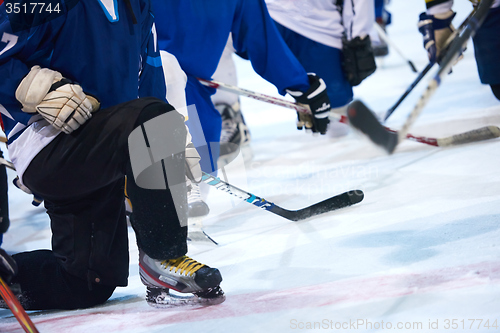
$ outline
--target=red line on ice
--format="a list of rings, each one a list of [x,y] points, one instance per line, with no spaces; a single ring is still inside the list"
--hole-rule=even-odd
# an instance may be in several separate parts
[[[406,273],[388,274],[366,278],[352,278],[322,284],[275,291],[260,292],[236,295],[229,294],[225,303],[211,307],[191,309],[155,309],[145,306],[138,307],[134,305],[128,309],[125,303],[121,309],[106,311],[106,307],[96,308],[94,312],[47,319],[33,318],[35,324],[46,331],[50,331],[49,326],[62,332],[65,327],[69,328],[81,325],[87,326],[102,320],[106,328],[112,327],[117,330],[149,327],[167,325],[177,323],[199,321],[243,316],[262,313],[270,313],[289,309],[312,308],[333,305],[366,302],[400,297],[407,295],[463,289],[488,284],[495,284],[500,282],[500,262],[484,262],[476,264],[439,269],[421,273]]]

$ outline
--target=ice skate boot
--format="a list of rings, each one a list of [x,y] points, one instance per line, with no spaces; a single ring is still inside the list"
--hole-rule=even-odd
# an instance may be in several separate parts
[[[188,217],[193,218],[205,216],[209,214],[210,210],[208,206],[204,200],[203,200],[199,184],[193,183],[187,179],[187,185],[188,191],[187,195],[188,203]]]
[[[194,260],[187,256],[184,256],[174,259],[160,261],[151,258],[141,251],[139,251],[139,263],[141,280],[147,287],[147,292],[146,301],[150,306],[162,308],[186,305],[195,306],[205,306],[219,304],[225,301],[225,296],[220,286],[222,279],[221,275],[218,269],[209,267]],[[194,294],[191,296],[184,296],[174,295],[170,293],[170,289],[174,290],[181,293],[189,293]]]
[[[222,103],[216,105],[217,110],[221,113],[222,119],[222,126],[220,144],[220,152],[219,163],[224,166],[236,157],[241,147],[249,144],[251,139],[250,131],[246,125],[242,114],[239,109],[239,102],[232,106],[227,104]]]

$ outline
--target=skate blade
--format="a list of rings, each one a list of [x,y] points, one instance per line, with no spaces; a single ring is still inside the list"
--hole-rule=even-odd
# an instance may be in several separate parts
[[[147,295],[146,300],[149,305],[156,308],[160,308],[191,307],[201,307],[215,305],[220,304],[224,302],[226,298],[219,286],[215,292],[215,289],[212,293],[215,297],[203,297],[195,295],[185,296],[171,294],[168,289],[162,290],[158,295],[152,296]],[[206,294],[206,295],[210,295],[210,292]]]

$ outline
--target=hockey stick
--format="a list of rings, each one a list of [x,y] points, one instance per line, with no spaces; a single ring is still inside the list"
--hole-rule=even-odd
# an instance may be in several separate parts
[[[386,113],[384,117],[385,122],[390,116],[402,102],[411,92],[418,84],[424,76],[428,73],[430,69],[434,66],[435,62],[430,62],[418,76],[405,92],[399,99]],[[474,8],[473,11],[469,15],[462,23],[450,36],[447,40],[443,49],[446,50],[448,46],[451,42],[465,26],[475,12]],[[439,58],[438,63],[442,62]],[[442,52],[444,55],[447,52]]]
[[[321,214],[349,206],[353,205],[362,201],[364,197],[364,193],[360,190],[354,190],[343,193],[299,210],[287,210],[253,194],[240,189],[237,187],[207,173],[203,172],[202,181],[218,189],[263,209],[292,221],[299,221]]]
[[[417,77],[414,81],[408,88],[405,92],[399,99],[386,113],[384,117],[384,121],[388,121],[387,120],[390,116],[403,101],[418,84],[421,80],[429,71],[432,67],[433,67],[434,63],[429,63],[424,69]]]
[[[442,80],[449,72],[469,38],[473,36],[485,18],[491,5],[494,0],[483,0],[479,5],[470,19],[454,40],[450,44],[449,48],[437,72],[422,95],[400,130],[398,131],[389,131],[381,124],[371,110],[360,101],[355,101],[350,104],[348,108],[348,116],[351,124],[369,137],[373,142],[386,150],[389,154],[393,153],[398,144],[407,137],[408,131],[439,86]]]
[[[403,60],[405,60],[411,68],[413,72],[417,73],[418,71],[412,61],[407,58],[403,53],[396,45],[387,35],[387,34],[381,26],[377,23],[375,23],[374,26],[377,31],[378,34],[381,38],[383,40],[399,54]]]
[[[16,170],[13,163],[5,159],[0,157],[0,164],[2,164],[6,166],[8,168],[15,171]]]
[[[410,134],[407,135],[406,139],[417,142],[422,143],[433,146],[440,147],[446,147],[463,144],[487,140],[496,138],[500,137],[500,128],[496,126],[487,126],[481,128],[469,131],[451,136],[443,138],[431,138],[420,136],[414,136]],[[394,130],[388,129],[390,131],[396,133]]]
[[[487,127],[444,138],[434,138],[419,136],[415,136],[411,134],[406,134],[406,139],[428,145],[441,147],[469,143],[499,137],[495,135],[498,133],[498,127],[490,126]],[[289,108],[294,109],[300,112],[309,112],[307,108],[289,101],[275,97],[259,93],[254,92],[227,84],[221,82],[198,79],[204,85],[234,93],[240,95],[256,99],[265,102]],[[338,121],[343,123],[348,124],[348,119],[344,116],[340,116]],[[398,132],[387,127],[382,127],[389,132],[396,133]],[[421,74],[422,78],[426,74]]]
[[[21,325],[25,332],[30,333],[38,333],[38,331],[26,312],[19,302],[19,301],[1,277],[0,280],[0,294],[3,299]]]
[[[239,95],[280,106],[298,111],[304,113],[311,113],[311,111],[306,107],[302,105],[280,98],[252,91],[217,81],[197,78],[201,84],[209,87],[218,89],[230,92]],[[346,122],[347,118],[343,115],[340,122]]]
[[[361,190],[357,190],[351,191],[335,196],[313,205],[299,210],[293,211],[287,210],[276,205],[264,199],[241,189],[207,173],[203,173],[202,180],[206,183],[232,195],[242,199],[258,207],[264,208],[264,209],[293,221],[297,221],[330,211],[353,205],[363,200],[364,195]],[[13,163],[0,157],[0,164],[3,164],[12,169],[15,170]]]

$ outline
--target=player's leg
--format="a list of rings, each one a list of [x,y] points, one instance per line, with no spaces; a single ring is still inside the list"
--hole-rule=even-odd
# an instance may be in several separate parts
[[[189,120],[187,122],[192,137],[192,141],[198,152],[201,158],[200,164],[203,171],[209,173],[216,173],[218,169],[218,160],[220,153],[220,142],[222,125],[221,114],[215,108],[211,100],[211,96],[216,90],[203,86],[197,80],[190,77],[186,87],[186,96],[188,107]],[[208,215],[210,210],[206,202],[206,198],[208,194],[208,188],[194,183],[189,185],[188,193],[189,217],[200,217]]]
[[[391,23],[391,15],[385,8],[385,0],[374,0],[375,4],[374,3],[375,11],[375,19],[377,24],[386,32],[386,26]],[[381,38],[378,35],[377,38],[373,38],[372,43],[373,50],[376,57],[380,57],[387,56],[389,52],[388,46],[386,42]]]
[[[124,208],[124,173],[128,160],[127,140],[143,105],[136,102],[101,110],[95,114],[87,123],[71,135],[61,134],[38,154],[32,161],[22,177],[25,185],[42,196],[51,220],[52,238],[52,251],[37,251],[21,253],[13,256],[19,267],[19,273],[13,282],[20,284],[20,298],[28,309],[67,309],[87,307],[102,303],[110,297],[116,286],[123,286],[127,284],[129,258],[128,253],[128,234]]]
[[[316,42],[296,33],[277,23],[275,23],[288,46],[307,72],[315,73],[324,80],[327,86],[327,92],[331,103],[332,113],[337,113],[337,115],[345,115],[347,108],[347,104],[352,101],[353,95],[352,87],[346,79],[343,73],[341,63],[341,50]],[[347,125],[335,121],[336,117],[332,117],[332,121],[329,125],[328,135],[341,136],[347,133],[348,127]]]
[[[492,8],[482,25],[478,30],[473,38],[475,55],[477,64],[478,72],[482,83],[490,85],[494,95],[500,100],[500,63],[498,60],[500,57],[500,38],[498,32],[500,29],[500,7]]]
[[[217,92],[211,97],[216,109],[220,112],[222,119],[222,128],[220,142],[220,151],[219,164],[226,164],[236,157],[239,151],[241,146],[249,144],[251,137],[250,132],[246,124],[240,108],[240,103],[239,98],[236,94],[217,89]],[[213,76],[214,80],[232,85],[237,87],[237,76],[236,67],[233,59],[234,49],[232,45],[232,39],[230,36],[218,65],[217,69]]]
[[[57,258],[56,263],[67,274],[64,278],[72,278],[79,287],[79,293],[69,294],[73,297],[81,297],[81,293],[90,295],[90,303],[73,303],[88,306],[98,304],[106,299],[112,293],[104,293],[97,296],[91,296],[95,286],[103,286],[107,290],[126,285],[128,273],[128,239],[124,203],[124,174],[130,164],[128,150],[128,136],[135,127],[139,114],[152,105],[160,105],[164,113],[173,109],[159,100],[145,99],[131,102],[112,108],[101,110],[84,126],[71,136],[61,135],[37,155],[26,171],[24,178],[26,185],[46,198],[46,204],[52,222],[53,236],[53,255]],[[135,219],[135,230],[156,226],[159,237],[154,238],[156,251],[164,253],[174,252],[177,245],[172,239],[170,224],[179,224],[179,220],[164,221]],[[43,298],[32,282],[36,281],[38,275],[30,275],[27,268],[18,276],[22,292],[30,294],[33,302],[34,295],[38,295],[35,303],[44,308],[65,308],[66,301],[60,300],[60,304],[43,305]],[[20,261],[19,265],[33,270],[42,271],[47,262],[32,260],[36,254],[28,253],[18,257]],[[144,209],[140,202],[132,202],[139,217],[142,209],[156,210],[165,205],[150,204]],[[154,258],[153,245],[146,245],[144,251]],[[158,262],[171,259],[177,259],[177,253],[170,256],[158,258]],[[186,243],[185,234],[180,233],[178,243]],[[63,281],[55,275],[58,271],[50,270],[54,276],[53,281]],[[82,287],[81,280],[85,281],[85,288]]]
[[[138,120],[139,123],[145,123],[144,129],[152,151],[156,150],[156,144],[168,144],[170,149],[176,153],[162,159],[161,165],[164,172],[156,172],[156,164],[151,165],[148,171],[153,173],[155,177],[155,189],[145,188],[135,181],[141,179],[128,170],[127,175],[127,192],[134,208],[132,225],[136,233],[137,242],[139,249],[139,261],[141,281],[148,287],[147,301],[151,305],[160,307],[172,305],[178,303],[187,302],[187,299],[171,298],[168,290],[172,289],[184,293],[193,293],[199,297],[188,300],[206,304],[216,304],[222,302],[225,298],[219,286],[222,278],[218,269],[202,264],[186,256],[187,250],[186,242],[188,209],[186,193],[185,170],[186,165],[184,155],[187,131],[184,122],[184,117],[172,113],[162,128],[162,133],[157,134],[163,138],[153,138],[146,125],[148,120],[154,118],[159,121],[157,116],[165,112],[163,105],[153,105],[142,112]],[[130,151],[132,166],[136,161],[134,151]]]

